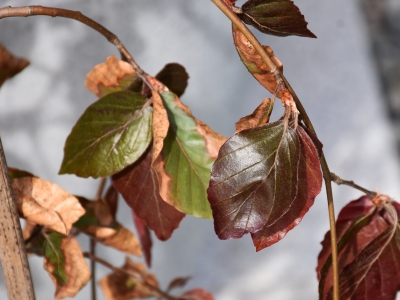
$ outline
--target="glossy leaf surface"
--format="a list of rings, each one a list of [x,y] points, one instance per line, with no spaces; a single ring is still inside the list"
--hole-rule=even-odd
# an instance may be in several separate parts
[[[397,203],[385,200],[381,202],[378,197],[373,200],[365,196],[346,205],[339,214],[336,225],[338,238],[339,284],[340,299],[390,300],[394,299],[397,292],[400,288],[400,251],[398,241],[399,229],[398,216],[399,212]],[[319,291],[319,299],[332,299],[332,280],[331,259],[330,232],[328,232],[322,243],[323,248],[318,258],[317,274],[320,280]]]
[[[172,206],[165,202],[160,196],[157,176],[151,167],[152,155],[152,151],[150,150],[135,163],[112,177],[115,188],[123,197],[127,203],[138,217],[143,220],[148,228],[154,231],[156,235],[159,239],[164,241],[170,238],[173,232],[179,225],[185,214],[177,210]]]
[[[284,120],[242,131],[232,137],[224,144],[212,169],[210,185],[208,195],[213,213],[215,231],[220,239],[239,238],[249,232],[253,233],[252,237],[257,250],[267,247],[281,239],[287,232],[299,223],[320,191],[322,183],[322,174],[319,166],[318,153],[311,139],[299,125],[296,130],[290,127],[285,128]]]
[[[139,94],[130,92],[117,92],[106,96],[89,106],[77,122],[67,139],[64,149],[64,157],[60,171],[60,174],[75,174],[81,177],[105,177],[113,174],[121,170],[134,162],[142,155],[149,145],[152,139],[152,108],[149,106],[141,110],[146,101],[144,97]]]
[[[311,31],[307,29],[307,23],[304,18],[299,9],[291,0],[249,0],[242,6],[242,12],[244,13],[238,15],[244,22],[255,27],[260,31],[267,34],[279,36],[285,36],[294,35],[313,38],[317,38]]]

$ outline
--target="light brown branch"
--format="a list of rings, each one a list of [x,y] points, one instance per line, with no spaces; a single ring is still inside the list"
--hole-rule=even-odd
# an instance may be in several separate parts
[[[14,198],[10,182],[9,175],[3,148],[0,139],[0,221],[0,260],[7,289],[8,299],[13,300],[34,300],[35,298],[31,275],[26,253],[25,243],[23,237],[19,217]]]
[[[335,173],[331,172],[331,180],[337,184],[338,185],[346,185],[353,188],[358,190],[366,194],[368,197],[373,198],[377,196],[377,193],[364,188],[357,184],[353,181],[345,180],[341,178],[337,175]]]
[[[300,114],[300,117],[304,122],[308,129],[316,135],[313,125],[299,99],[292,88],[289,83],[265,51],[263,47],[247,27],[233,11],[233,10],[226,5],[223,0],[211,0],[237,27],[253,46],[254,48],[259,54],[270,71],[270,73],[274,75],[277,81],[282,80],[289,91],[292,95]],[[339,300],[339,277],[338,270],[337,247],[337,242],[335,220],[334,206],[331,182],[330,171],[323,152],[320,159],[320,162],[325,183],[328,203],[329,219],[331,234],[332,261],[333,273],[333,300]]]

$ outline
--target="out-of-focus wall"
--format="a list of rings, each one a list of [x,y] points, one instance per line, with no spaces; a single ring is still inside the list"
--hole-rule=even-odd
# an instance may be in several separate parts
[[[352,179],[363,186],[389,194],[396,198],[400,196],[398,164],[393,133],[386,119],[375,70],[370,58],[366,27],[357,2],[341,0],[331,1],[302,0],[296,2],[309,23],[309,27],[319,38],[313,39],[295,37],[279,38],[257,34],[261,42],[271,46],[284,65],[285,74],[305,106],[316,128],[332,171],[346,179]],[[55,182],[75,194],[94,197],[97,181],[56,174],[62,159],[64,142],[71,128],[87,106],[97,99],[83,87],[86,73],[110,55],[118,54],[115,48],[96,32],[74,21],[47,17],[0,19],[0,43],[16,54],[28,58],[32,63],[25,71],[5,84],[0,90],[0,132],[9,165],[28,170],[41,177]],[[79,10],[102,24],[118,35],[144,70],[155,75],[167,62],[178,62],[184,65],[190,75],[189,86],[182,99],[197,117],[225,135],[234,133],[234,123],[241,117],[252,112],[262,99],[271,96],[251,76],[239,60],[231,39],[230,23],[209,0],[127,0],[115,1],[41,0],[35,1],[3,0],[2,5],[40,4]],[[218,300],[317,299],[316,261],[322,238],[329,227],[325,196],[322,192],[303,221],[279,243],[256,254],[249,235],[238,241],[219,241],[214,233],[212,221],[186,217],[171,239],[164,243],[156,242],[153,249],[153,272],[157,274],[165,288],[169,280],[177,276],[193,276],[187,287],[202,287],[211,291]],[[42,269],[42,259],[31,257],[31,261],[37,296],[41,300],[53,299],[54,288],[47,275]],[[334,187],[336,212],[350,200],[361,195],[347,187]],[[123,264],[123,256],[111,249],[99,246],[97,255],[117,265]],[[117,215],[127,227],[133,228],[130,212],[122,202]],[[75,299],[89,299],[89,289],[85,288]],[[0,286],[0,299],[7,299],[3,282]],[[107,269],[98,267],[98,278],[108,273]],[[280,117],[281,109],[277,103],[274,118]],[[83,237],[78,238],[85,247],[89,242]]]

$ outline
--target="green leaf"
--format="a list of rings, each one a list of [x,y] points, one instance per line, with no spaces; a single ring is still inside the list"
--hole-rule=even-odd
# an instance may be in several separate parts
[[[160,93],[167,112],[170,125],[169,129],[163,145],[162,156],[165,163],[165,171],[171,177],[171,181],[169,185],[169,195],[173,206],[182,212],[203,218],[212,218],[211,211],[207,198],[206,190],[210,179],[210,172],[214,159],[209,154],[207,150],[205,138],[198,131],[198,125],[193,116],[183,109],[174,101],[175,95],[169,92]]]
[[[248,0],[242,7],[242,13],[238,15],[244,22],[255,27],[260,31],[267,34],[279,36],[285,36],[294,35],[313,38],[317,38],[311,31],[307,29],[307,22],[297,6],[291,0]]]
[[[52,274],[56,279],[58,284],[61,285],[65,285],[69,280],[68,276],[64,267],[65,256],[61,248],[61,243],[65,236],[56,232],[51,232],[46,235],[43,244],[43,255],[47,258],[49,263],[54,266],[54,271],[53,269]]]
[[[108,94],[91,105],[86,110],[77,122],[67,139],[64,149],[64,157],[59,174],[75,174],[81,177],[87,177],[91,176],[95,178],[109,176],[121,170],[127,166],[133,163],[142,155],[149,145],[152,139],[152,108],[149,106],[143,109],[142,108],[146,102],[146,98],[139,94],[127,91]]]
[[[168,87],[169,90],[174,93],[179,97],[183,94],[188,84],[189,76],[183,66],[177,63],[169,63],[156,75],[156,79],[158,80]]]

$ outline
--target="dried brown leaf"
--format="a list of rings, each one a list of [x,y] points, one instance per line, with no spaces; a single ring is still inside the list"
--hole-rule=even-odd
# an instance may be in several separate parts
[[[133,274],[143,274],[138,276],[129,276],[125,273],[119,272],[115,272],[103,278],[99,282],[100,287],[102,290],[104,295],[107,300],[123,300],[135,298],[144,298],[154,296],[154,293],[147,287],[144,284],[140,277],[144,275],[144,278],[147,283],[157,287],[159,286],[155,276],[151,274],[146,274],[145,268],[142,264],[136,263],[131,260],[127,257],[124,265],[122,269]]]
[[[82,251],[78,242],[73,238],[63,238],[61,242],[61,249],[64,256],[63,267],[67,280],[64,284],[60,284],[56,277],[53,275],[56,268],[60,268],[60,266],[54,265],[48,258],[44,257],[44,268],[49,274],[49,275],[56,287],[55,299],[62,299],[68,297],[74,297],[80,289],[84,287],[89,280],[91,275],[87,264],[84,259]]]
[[[77,221],[85,212],[78,199],[67,192],[55,184],[48,181],[33,177],[25,177],[12,180],[12,185],[19,212],[23,216],[29,221],[48,228],[66,235],[69,233],[73,223]]]
[[[153,121],[152,125],[153,129],[153,153],[152,164],[158,158],[161,152],[164,145],[164,140],[167,135],[169,127],[169,123],[168,116],[167,112],[162,102],[161,96],[156,92],[152,90],[153,106]]]
[[[114,55],[107,57],[105,62],[97,65],[86,75],[86,79],[85,86],[87,88],[97,96],[100,97],[117,90],[111,88],[116,88],[121,86],[121,79],[127,79],[128,83],[133,81],[137,77],[132,67],[129,63],[119,60]]]
[[[110,185],[110,186],[107,191],[105,196],[104,199],[108,205],[109,211],[114,220],[115,220],[117,210],[118,206],[118,193],[115,189],[113,185]]]
[[[24,58],[21,58],[13,56],[6,48],[1,45],[0,46],[0,88],[5,81],[6,80],[14,76],[20,72],[30,64],[30,62]]]
[[[257,127],[262,125],[268,123],[272,110],[274,103],[275,102],[268,98],[265,98],[259,106],[255,109],[253,113],[247,116],[243,117],[237,122],[235,123],[236,127],[236,129],[235,134],[243,130]]]
[[[151,267],[151,255],[152,241],[150,231],[148,227],[146,226],[145,222],[136,216],[133,210],[132,209],[132,214],[134,222],[137,232],[138,236],[141,246],[144,258],[146,263],[149,268]]]
[[[194,289],[186,292],[180,296],[179,297],[178,299],[181,300],[214,300],[214,299],[213,295],[206,291],[202,289],[198,288],[199,289]]]

